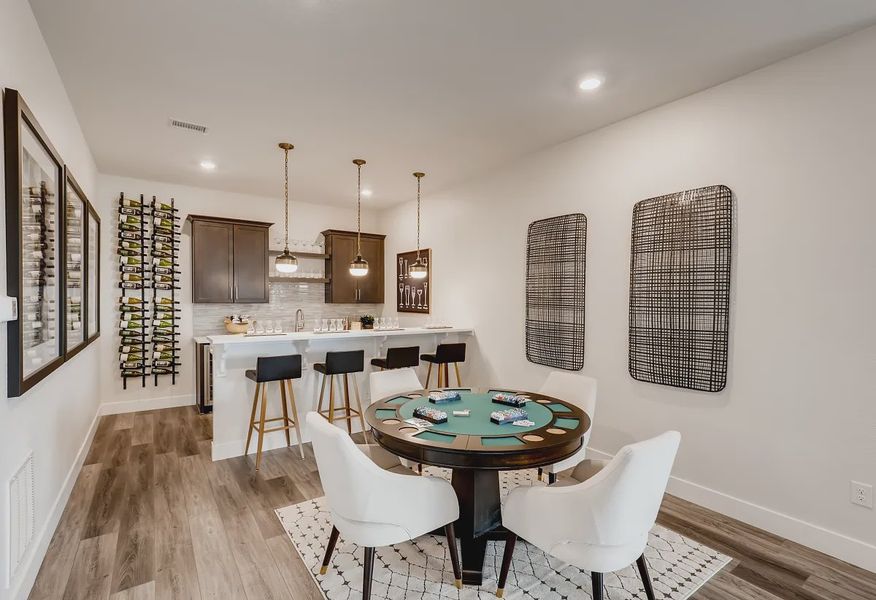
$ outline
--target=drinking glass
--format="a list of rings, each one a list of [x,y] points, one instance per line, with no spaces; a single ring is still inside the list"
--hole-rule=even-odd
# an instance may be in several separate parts
[[[324,332],[329,330],[328,329],[328,320],[326,319],[322,319],[321,322],[321,326],[320,331]]]
[[[337,330],[337,319],[330,319],[329,326],[329,331],[332,332],[336,332]]]
[[[265,333],[269,334],[274,332],[273,322],[270,320],[266,320],[265,323]]]
[[[277,333],[283,333],[283,323],[282,319],[278,319],[275,324],[274,328],[274,332]]]
[[[255,321],[255,333],[258,334],[265,334],[264,327],[261,321]]]

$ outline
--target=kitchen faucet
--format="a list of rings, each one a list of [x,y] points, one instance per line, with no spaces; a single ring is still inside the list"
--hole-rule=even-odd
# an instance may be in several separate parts
[[[295,321],[295,331],[300,332],[304,330],[305,324],[304,319],[303,310],[299,308],[296,312]]]

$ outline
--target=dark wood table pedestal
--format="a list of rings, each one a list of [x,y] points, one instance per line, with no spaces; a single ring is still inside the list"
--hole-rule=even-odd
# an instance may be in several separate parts
[[[482,585],[486,547],[490,532],[501,526],[501,509],[499,479],[499,472],[495,470],[454,469],[452,475],[452,484],[459,500],[460,508],[460,517],[455,525],[457,538],[461,541],[462,580],[464,585]]]

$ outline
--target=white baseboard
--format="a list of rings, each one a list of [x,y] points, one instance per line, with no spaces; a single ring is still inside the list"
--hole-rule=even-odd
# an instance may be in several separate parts
[[[100,407],[100,415],[109,415],[160,409],[167,408],[191,405],[195,404],[195,399],[193,394],[183,394],[183,395],[136,399],[103,403]]]
[[[847,562],[872,572],[876,572],[876,546],[868,543],[805,521],[672,475],[667,488],[668,493],[753,526]],[[611,459],[613,455],[588,447],[588,454],[595,458]]]
[[[14,600],[26,600],[31,591],[54,533],[69,499],[71,493],[94,437],[101,414],[101,407],[99,406],[85,438],[81,445],[50,510],[47,518],[43,526],[37,535],[35,545],[26,559],[27,563],[20,576],[17,585],[13,584],[13,590],[10,598]]]

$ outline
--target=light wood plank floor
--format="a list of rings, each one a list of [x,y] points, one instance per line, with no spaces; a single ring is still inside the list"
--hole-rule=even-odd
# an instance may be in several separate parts
[[[261,473],[255,474],[253,458],[239,458],[213,463],[210,459],[211,417],[199,415],[193,406],[103,417],[91,448],[46,555],[30,598],[34,600],[53,598],[98,600],[205,599],[273,599],[316,600],[322,598],[275,516],[274,509],[319,496],[322,490],[310,446],[303,461],[295,450],[277,450],[264,454]],[[732,556],[734,561],[692,597],[697,600],[873,600],[876,596],[876,575],[781,538],[672,497],[666,497],[659,523]]]

